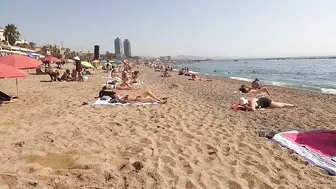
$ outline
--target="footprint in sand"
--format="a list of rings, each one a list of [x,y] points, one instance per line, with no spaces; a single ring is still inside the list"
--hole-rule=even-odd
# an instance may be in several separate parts
[[[195,188],[195,185],[189,180],[187,180],[185,186],[186,188],[190,189]]]
[[[179,167],[180,169],[184,171],[184,172],[188,174],[191,174],[195,171],[193,169],[187,161],[183,161],[178,164],[180,164]]]
[[[174,167],[176,163],[174,159],[175,158],[173,158],[169,156],[160,156],[160,158],[163,162],[168,164]]]
[[[228,185],[229,187],[227,188],[234,189],[242,189],[242,186],[238,183],[234,181],[228,181]]]
[[[147,145],[152,144],[152,141],[146,138],[143,138],[139,141],[144,144],[149,144]]]

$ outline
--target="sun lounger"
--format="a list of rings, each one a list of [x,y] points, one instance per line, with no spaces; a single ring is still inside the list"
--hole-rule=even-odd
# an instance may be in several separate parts
[[[310,163],[321,168],[326,170],[330,175],[336,175],[336,131],[321,131],[303,132],[292,131],[286,132],[276,134],[272,139],[288,149],[292,150]]]
[[[100,98],[96,100],[97,101],[93,103],[92,106],[99,105],[111,106],[115,106],[120,105],[120,106],[137,105],[153,105],[158,104],[154,102],[152,103],[143,103],[139,102],[129,103],[119,103],[121,102],[112,103],[108,102],[112,99],[109,97],[102,97],[104,98]]]

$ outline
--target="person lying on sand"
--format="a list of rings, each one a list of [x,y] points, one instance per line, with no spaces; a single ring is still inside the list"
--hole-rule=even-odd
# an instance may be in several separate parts
[[[295,105],[286,103],[278,102],[276,102],[272,100],[268,97],[252,98],[247,98],[241,97],[239,101],[239,105],[240,104],[242,109],[248,111],[254,111],[258,109],[271,108],[269,109],[278,108],[291,107],[295,107]]]
[[[0,92],[0,102],[8,102],[15,99],[18,99],[18,97],[14,96],[10,96],[5,93],[1,91]]]
[[[199,81],[211,81],[213,80],[205,79],[201,78],[197,76],[194,74],[192,74],[192,78],[188,80]]]
[[[119,95],[115,92],[117,91],[108,91],[106,87],[103,87],[101,91],[99,93],[99,97],[105,96],[109,96],[113,99],[115,99],[122,103],[137,102],[146,103],[150,102],[154,102],[162,104],[165,104],[167,101],[167,99],[161,99],[157,98],[154,94],[149,91],[147,91],[137,96],[123,95]]]
[[[258,89],[253,89],[249,87],[246,87],[246,85],[242,85],[239,89],[239,91],[240,91],[245,94],[247,94],[249,96],[253,96],[266,92],[267,94],[267,95],[271,96],[267,88],[268,87],[262,87]]]

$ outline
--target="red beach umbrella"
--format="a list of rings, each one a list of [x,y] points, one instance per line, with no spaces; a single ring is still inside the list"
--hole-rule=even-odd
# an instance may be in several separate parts
[[[27,74],[18,69],[8,65],[4,64],[0,64],[0,79],[9,78],[15,78],[26,77],[27,75]]]
[[[61,60],[51,56],[48,56],[46,57],[41,61],[46,62],[53,62],[57,63],[61,62]]]
[[[26,77],[27,75],[27,74],[18,69],[8,65],[4,64],[0,64],[0,79],[11,78],[15,78]],[[18,97],[18,82],[16,78],[17,95]]]
[[[19,69],[31,69],[36,68],[42,65],[42,63],[34,59],[27,57],[29,56],[19,55],[6,55],[8,56],[4,56],[0,57],[0,64],[5,64],[13,67]]]

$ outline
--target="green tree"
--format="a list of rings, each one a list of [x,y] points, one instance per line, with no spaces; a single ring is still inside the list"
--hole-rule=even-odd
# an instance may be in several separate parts
[[[20,36],[20,32],[18,30],[17,26],[16,26],[13,24],[9,24],[5,26],[4,35],[6,40],[10,45],[14,45],[17,40],[19,40]]]
[[[36,47],[36,43],[32,42],[30,42],[29,45],[31,49],[34,49]]]

